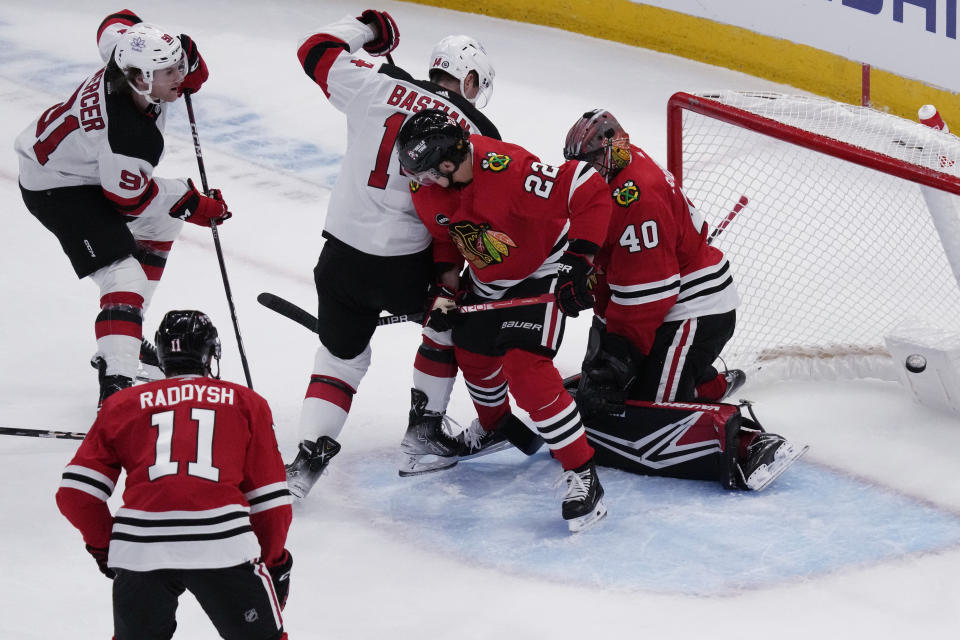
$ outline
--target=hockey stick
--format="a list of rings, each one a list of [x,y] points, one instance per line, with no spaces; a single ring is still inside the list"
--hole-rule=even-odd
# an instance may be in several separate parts
[[[298,323],[314,333],[318,333],[317,324],[317,318],[292,302],[273,294],[264,292],[258,295],[257,300],[263,306]],[[424,317],[423,313],[384,316],[378,319],[377,326],[380,326],[405,322],[422,322]]]
[[[252,381],[239,327],[235,308],[225,265],[223,253],[215,220],[210,220],[210,226],[215,246],[227,300],[234,328],[243,369],[248,388],[253,389]],[[192,105],[191,94],[188,90],[184,95],[185,103],[191,128],[199,171],[204,194],[209,194],[209,189],[202,154],[195,117]]]
[[[722,234],[727,227],[749,202],[748,198],[744,195],[742,195],[734,207],[708,237],[707,244],[712,244],[714,240]]]
[[[59,439],[83,440],[86,434],[81,432],[74,432],[47,430],[23,428],[0,427],[0,435],[26,436],[31,437]]]
[[[258,295],[257,300],[264,306],[300,324],[317,334],[317,318],[308,312],[293,303],[273,294],[264,292]],[[471,313],[496,309],[547,303],[555,301],[555,296],[551,294],[543,294],[535,297],[520,298],[461,306],[456,310],[461,313]],[[423,322],[424,317],[423,313],[382,316],[378,319],[377,326],[407,322]]]

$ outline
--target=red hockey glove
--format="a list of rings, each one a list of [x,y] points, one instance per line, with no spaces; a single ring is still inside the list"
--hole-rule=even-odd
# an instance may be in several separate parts
[[[293,563],[292,556],[288,550],[284,549],[284,558],[281,563],[273,567],[267,567],[269,571],[276,595],[280,604],[282,610],[285,606],[288,598],[290,586],[290,575]]]
[[[189,190],[174,204],[169,213],[173,217],[202,226],[209,226],[211,219],[219,224],[228,219],[232,216],[218,189],[211,189],[209,196],[204,195],[197,190],[192,180],[187,179]]]
[[[428,291],[425,326],[439,332],[449,331],[463,320],[457,311],[458,299],[463,295],[452,290],[441,283],[437,282],[431,285]]]
[[[356,18],[361,22],[371,26],[375,32],[375,38],[363,45],[364,50],[372,56],[385,56],[392,52],[397,46],[399,42],[399,31],[393,18],[387,12],[369,9],[364,11]]]
[[[594,301],[592,290],[597,281],[596,276],[592,263],[586,256],[568,249],[561,258],[558,270],[558,278],[556,286],[556,300],[559,308],[566,316],[577,317],[580,311],[592,308]]]
[[[101,573],[111,580],[115,579],[115,572],[107,566],[108,554],[108,548],[93,547],[87,544],[85,547],[88,553],[94,558]]]
[[[178,90],[178,95],[182,95],[185,92],[196,93],[208,78],[209,74],[206,64],[199,52],[194,41],[187,34],[181,34],[180,39],[181,43],[187,63],[187,73]]]

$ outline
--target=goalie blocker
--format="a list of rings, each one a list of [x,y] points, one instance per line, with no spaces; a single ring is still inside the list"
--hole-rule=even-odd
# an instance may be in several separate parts
[[[764,430],[747,404],[751,417],[742,416],[739,406],[721,403],[671,402],[653,402],[628,400],[619,413],[596,414],[584,419],[588,442],[595,448],[595,460],[597,464],[638,474],[700,480],[718,480],[726,489],[763,490],[808,450],[807,446],[797,445]],[[577,376],[564,382],[575,396]]]

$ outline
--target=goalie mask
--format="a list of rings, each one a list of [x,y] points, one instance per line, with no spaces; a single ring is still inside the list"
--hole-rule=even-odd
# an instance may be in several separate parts
[[[463,35],[452,35],[444,38],[435,45],[430,55],[430,71],[439,70],[451,75],[459,81],[460,93],[465,97],[464,81],[471,71],[476,72],[478,92],[473,98],[466,98],[480,109],[487,105],[492,95],[492,88],[495,72],[483,45],[473,38]]]
[[[174,310],[168,312],[162,320],[155,336],[155,341],[161,368],[165,375],[186,374],[192,373],[219,378],[219,361],[221,354],[221,346],[217,330],[207,315],[199,311],[189,310]],[[213,361],[217,361],[217,374],[213,375],[211,370]]]
[[[397,139],[398,156],[403,174],[422,185],[438,184],[442,186],[449,186],[453,183],[452,174],[456,170],[444,173],[438,168],[443,161],[452,162],[457,168],[468,155],[470,148],[468,132],[444,112],[436,109],[427,109],[418,113],[406,121],[400,130]]]
[[[114,58],[118,67],[127,77],[127,82],[135,92],[154,104],[158,101],[150,96],[153,88],[154,72],[176,66],[183,77],[187,75],[186,60],[179,38],[166,33],[157,27],[142,22],[129,28],[121,35],[114,51]],[[134,81],[138,72],[146,84],[146,90],[137,87]]]
[[[629,136],[614,117],[606,110],[596,109],[586,113],[572,126],[567,135],[563,152],[564,158],[568,160],[578,160],[590,162],[606,181],[630,163],[631,155]]]

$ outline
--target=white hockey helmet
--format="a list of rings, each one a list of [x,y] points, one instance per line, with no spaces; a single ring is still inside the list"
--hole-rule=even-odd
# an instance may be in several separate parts
[[[186,59],[178,36],[168,34],[157,27],[146,23],[139,23],[122,32],[113,54],[117,65],[124,73],[131,69],[138,69],[147,86],[146,90],[138,89],[128,77],[128,82],[135,92],[153,101],[150,97],[155,71],[178,65],[182,74],[186,76]]]
[[[437,69],[450,74],[460,82],[460,93],[464,95],[464,80],[472,70],[476,72],[478,83],[478,94],[472,99],[467,98],[479,108],[483,108],[489,101],[492,94],[495,71],[482,44],[476,40],[466,35],[451,35],[442,39],[434,46],[430,56],[429,70]]]

